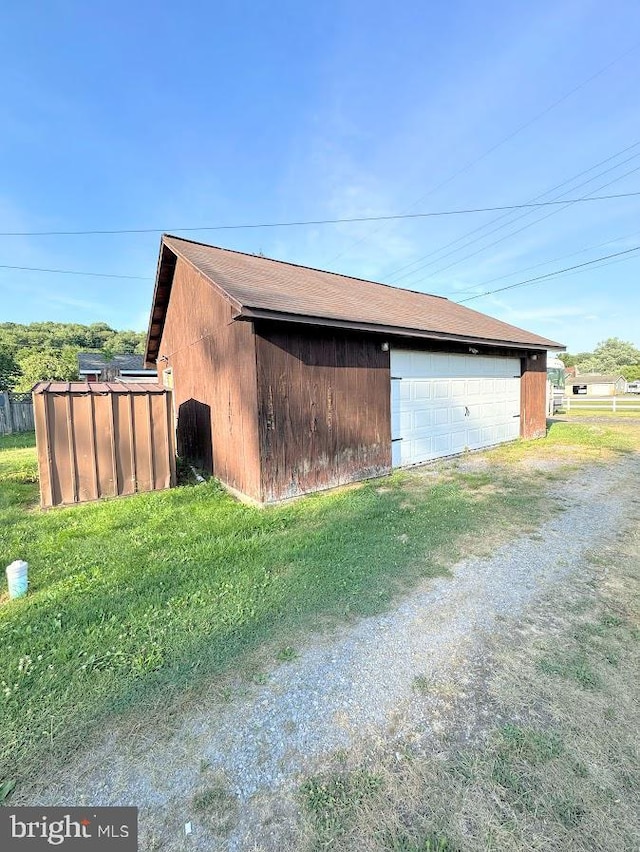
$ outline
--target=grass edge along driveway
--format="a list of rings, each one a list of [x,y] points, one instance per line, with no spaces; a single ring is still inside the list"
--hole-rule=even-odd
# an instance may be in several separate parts
[[[269,647],[275,661],[282,646],[289,647],[301,630],[386,609],[395,595],[430,576],[445,573],[473,538],[481,542],[483,531],[494,542],[538,521],[550,505],[543,499],[550,474],[518,469],[517,462],[539,452],[565,453],[567,461],[631,451],[639,442],[626,429],[556,424],[546,442],[520,442],[489,453],[496,465],[488,472],[466,473],[454,463],[368,482],[358,487],[309,497],[284,506],[258,509],[236,502],[215,483],[43,512],[36,508],[35,459],[32,436],[0,440],[0,551],[5,565],[17,557],[29,561],[31,591],[26,599],[0,603],[0,780],[33,778],[47,759],[54,761],[78,747],[101,720],[132,709],[152,715],[168,705],[172,698],[228,671],[251,671],[250,654]]]

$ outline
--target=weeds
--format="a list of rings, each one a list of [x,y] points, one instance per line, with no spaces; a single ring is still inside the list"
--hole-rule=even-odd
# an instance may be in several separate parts
[[[192,803],[193,811],[207,826],[214,833],[220,835],[227,835],[232,829],[236,822],[239,808],[237,798],[229,792],[223,782],[218,782],[210,786],[202,789],[193,796]]]
[[[538,664],[540,671],[546,674],[558,676],[562,678],[574,680],[586,690],[596,690],[602,687],[601,678],[593,668],[589,659],[583,651],[578,651],[568,655],[560,653],[542,658]]]
[[[299,654],[292,646],[287,646],[280,649],[276,655],[276,659],[280,662],[289,662],[294,660],[298,658]]]
[[[415,691],[424,694],[428,693],[432,687],[432,679],[425,675],[418,675],[413,679],[412,686]]]
[[[349,828],[356,811],[366,798],[370,798],[380,790],[382,785],[381,778],[364,770],[333,775],[327,778],[314,777],[305,782],[301,789],[302,798],[306,810],[314,824],[319,848],[325,848],[345,833]]]

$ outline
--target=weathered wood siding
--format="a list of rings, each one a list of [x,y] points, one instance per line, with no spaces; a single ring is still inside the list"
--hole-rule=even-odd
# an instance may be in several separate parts
[[[180,257],[177,262],[157,362],[158,376],[169,367],[172,371],[175,411],[177,422],[178,451],[193,458],[226,484],[251,497],[260,499],[260,462],[258,448],[255,342],[252,323],[233,321],[232,305],[198,272]]]
[[[258,390],[258,415],[262,478],[262,501],[269,502],[386,473],[391,470],[390,397],[389,353],[381,351],[381,339],[362,335],[349,335],[339,331],[303,329],[283,325],[256,323],[256,342]]]
[[[538,352],[536,361],[531,357],[522,357],[521,390],[521,437],[526,438],[544,437],[546,433],[546,408],[547,376],[546,369],[547,359],[546,352]]]
[[[14,432],[25,432],[34,430],[35,426],[34,419],[33,403],[29,395],[25,394],[11,394],[4,392],[0,392],[0,435],[10,434]]]

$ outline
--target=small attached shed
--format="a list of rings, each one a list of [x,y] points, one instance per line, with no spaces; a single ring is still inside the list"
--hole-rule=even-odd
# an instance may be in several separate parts
[[[518,438],[543,436],[546,432],[546,352],[564,345],[507,324],[443,298],[166,236],[162,238],[145,360],[173,390],[177,419],[178,452],[197,461],[231,488],[263,504],[389,472],[395,467],[413,464]]]
[[[167,488],[175,485],[176,477],[173,418],[170,391],[158,385],[88,382],[41,382],[33,388],[33,397],[40,484],[41,506],[48,507]]]

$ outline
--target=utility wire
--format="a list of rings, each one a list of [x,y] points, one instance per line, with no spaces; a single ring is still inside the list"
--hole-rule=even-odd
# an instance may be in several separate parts
[[[450,176],[433,187],[409,206],[406,210],[410,210],[437,191],[450,183],[456,178],[463,174],[496,150],[546,115],[570,97],[593,81],[634,51],[640,46],[640,42],[636,42],[628,49],[553,102],[547,107],[486,150],[477,157],[468,162]],[[350,249],[346,249],[331,258],[327,263],[328,265],[355,247],[368,240],[381,229],[375,229],[373,233],[359,239],[353,243]]]
[[[488,244],[455,260],[448,264],[433,271],[422,278],[418,279],[419,282],[425,281],[436,276],[465,261],[480,254],[531,227],[560,212],[573,204],[574,200],[569,199],[562,200],[553,202],[554,205],[563,205],[563,207],[553,210],[545,215],[508,233]],[[600,186],[594,191],[598,191],[611,185],[640,170],[640,166],[631,170]],[[508,224],[513,224],[523,216],[520,216]],[[418,283],[415,280],[412,284]]]
[[[579,255],[597,248],[610,245],[627,240],[639,237],[639,232],[635,232],[586,247],[576,251],[551,258],[539,263],[489,279],[469,287],[455,289],[451,288],[447,291],[450,296],[458,296],[464,293],[473,293],[480,287],[487,286],[498,281],[513,277],[561,260]],[[447,297],[447,292],[437,294]]]
[[[384,275],[389,280],[401,273],[405,273],[394,280],[400,280],[410,276],[414,273],[440,261],[460,250],[489,235],[485,234],[467,242],[462,246],[446,254],[442,254],[446,249],[456,245],[466,238],[485,230],[493,224],[507,218],[510,214],[507,212],[467,232],[439,248],[432,250],[426,254]],[[564,187],[626,153],[640,146],[640,140],[588,168],[578,173],[545,191],[526,200],[530,202],[537,202],[554,192]],[[575,191],[603,174],[600,174],[556,196],[549,200],[556,200],[568,192]],[[506,227],[514,221],[506,222],[501,227]],[[634,155],[623,162],[628,162]],[[625,163],[618,163],[615,168]],[[434,256],[433,262],[428,260]],[[441,255],[436,259],[434,255]],[[489,233],[494,233],[498,228]],[[423,264],[422,261],[430,261]],[[415,270],[410,267],[417,267]]]
[[[521,287],[528,286],[543,280],[554,277],[598,263],[609,259],[631,254],[640,250],[640,245],[632,248],[604,256],[579,264],[519,282],[472,296],[459,301],[458,304],[462,304],[480,298],[497,293]]]
[[[44,273],[72,275],[119,279],[136,280],[153,280],[148,276],[140,276],[113,274],[94,272],[89,272],[61,269],[39,268],[20,266],[16,266],[0,264],[0,269],[41,272]]]
[[[137,234],[154,233],[158,234],[179,232],[214,231],[273,228],[318,225],[427,218],[543,207],[565,204],[611,200],[640,196],[640,191],[599,196],[588,196],[565,200],[472,208],[468,208],[417,213],[367,217],[263,223],[255,223],[164,229],[153,228],[73,231],[7,232],[0,232],[0,237],[71,236]]]

